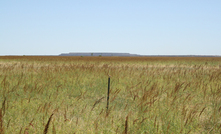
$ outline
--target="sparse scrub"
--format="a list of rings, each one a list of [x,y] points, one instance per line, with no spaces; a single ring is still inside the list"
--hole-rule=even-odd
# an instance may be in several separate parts
[[[49,57],[37,57],[33,56],[9,57],[0,57],[0,133],[59,133],[144,133],[221,133],[221,71],[220,66],[221,58],[169,57]],[[107,85],[109,74],[111,77],[110,96],[109,101],[110,101],[108,110],[106,110]]]

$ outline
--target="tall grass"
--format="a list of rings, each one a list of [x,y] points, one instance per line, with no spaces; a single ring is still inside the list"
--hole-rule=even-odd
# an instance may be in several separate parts
[[[149,58],[133,58],[90,57],[25,57],[0,57],[0,100],[1,104],[0,121],[0,132],[3,133],[99,133],[221,133],[221,79],[220,58],[161,58],[157,57]],[[106,111],[107,84],[109,75],[111,76],[110,94],[108,111]]]

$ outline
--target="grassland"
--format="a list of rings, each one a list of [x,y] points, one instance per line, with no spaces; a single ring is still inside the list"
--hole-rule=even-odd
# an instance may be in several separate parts
[[[209,57],[211,58],[187,57],[59,57],[11,56],[1,56],[0,62],[0,134],[23,133],[27,134],[42,133],[68,133],[129,133],[196,133],[221,133],[221,58]],[[111,85],[109,110],[106,109],[107,85],[109,76],[111,76]]]

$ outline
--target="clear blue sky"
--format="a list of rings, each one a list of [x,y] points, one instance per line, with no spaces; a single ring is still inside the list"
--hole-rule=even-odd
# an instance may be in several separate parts
[[[221,55],[221,0],[132,0],[0,0],[0,55],[57,55],[61,53],[76,52],[125,52],[137,54],[152,55]]]

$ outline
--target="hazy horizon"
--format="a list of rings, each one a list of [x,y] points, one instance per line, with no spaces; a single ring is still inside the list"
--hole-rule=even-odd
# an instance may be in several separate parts
[[[126,54],[141,56],[148,56],[146,57],[151,56],[176,56],[174,57],[179,56],[183,57],[181,56],[185,56],[189,57],[187,56],[203,57],[208,57],[206,56],[211,57],[221,57],[221,55],[144,55],[133,53],[124,53],[116,52],[118,53],[114,52],[71,52],[67,53],[63,53],[52,55],[30,55],[32,54],[28,55],[0,55],[1,56],[68,56],[66,55],[74,56],[70,54],[89,54],[90,54],[91,57],[91,54]],[[86,55],[82,55],[80,56],[84,56]],[[78,55],[74,55],[76,56]]]

